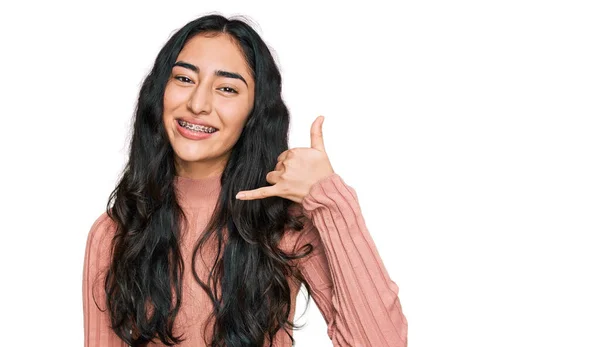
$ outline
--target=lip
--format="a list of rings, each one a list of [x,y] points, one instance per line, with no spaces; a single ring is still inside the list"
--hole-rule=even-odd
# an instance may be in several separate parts
[[[188,117],[183,117],[179,118],[176,118],[176,123],[178,120],[182,120],[188,123],[198,125],[215,128],[215,129],[219,130],[220,129],[213,125],[208,122],[201,120],[196,119]]]
[[[180,135],[181,135],[185,138],[192,140],[202,140],[207,139],[211,137],[218,132],[218,130],[212,133],[195,132],[179,125],[178,121],[176,119],[175,121],[175,125]],[[199,124],[204,125],[206,124],[199,123],[195,123],[193,124]]]

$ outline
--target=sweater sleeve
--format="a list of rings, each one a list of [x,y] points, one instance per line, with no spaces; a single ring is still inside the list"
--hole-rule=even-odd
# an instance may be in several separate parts
[[[110,260],[109,246],[114,234],[114,229],[112,221],[105,212],[93,224],[88,234],[85,253],[83,273],[83,303],[84,325],[84,347],[127,347],[126,343],[120,339],[110,327],[110,321],[108,313],[106,309],[104,285],[105,271],[108,267]]]
[[[395,282],[391,280],[366,226],[361,211],[355,190],[346,184],[338,174],[334,173],[313,185],[309,193],[301,202],[302,212],[309,220],[305,230],[297,240],[296,246],[301,247],[307,243],[313,244],[313,252],[298,262],[299,269],[305,277],[313,295],[312,296],[327,324],[327,332],[335,347],[405,347],[407,343],[407,323],[398,296],[399,288]]]

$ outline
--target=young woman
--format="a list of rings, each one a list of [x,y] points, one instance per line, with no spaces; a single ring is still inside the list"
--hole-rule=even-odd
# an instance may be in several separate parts
[[[398,296],[399,287],[390,279],[362,218],[356,192],[334,171],[325,152],[322,130],[323,117],[318,117],[311,127],[311,148],[288,148],[289,113],[281,97],[281,76],[265,42],[242,20],[208,14],[185,25],[168,40],[143,84],[138,99],[128,162],[105,210],[89,231],[84,265],[83,296],[86,346],[280,346],[292,346],[296,294],[303,283],[327,322],[327,332],[334,346],[406,346],[407,324]]]

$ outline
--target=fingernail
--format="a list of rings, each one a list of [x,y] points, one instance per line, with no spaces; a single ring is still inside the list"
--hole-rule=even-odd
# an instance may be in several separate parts
[[[245,194],[243,193],[239,193],[236,195],[236,199],[244,198],[245,196]]]

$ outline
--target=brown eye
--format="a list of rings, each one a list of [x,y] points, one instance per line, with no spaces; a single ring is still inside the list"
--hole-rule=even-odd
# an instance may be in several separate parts
[[[219,90],[222,90],[228,93],[236,94],[238,93],[235,89],[228,87],[221,87],[223,88],[219,88]]]
[[[175,76],[175,80],[176,79],[185,83],[190,83],[192,82],[191,79],[188,78],[184,76]]]

